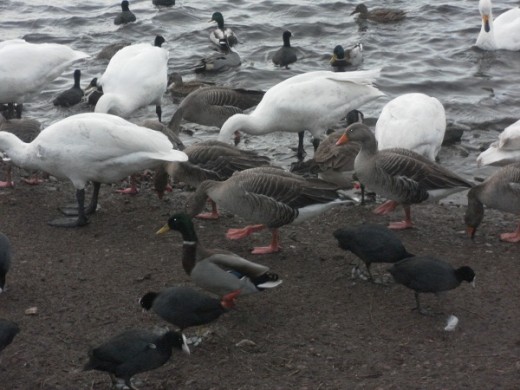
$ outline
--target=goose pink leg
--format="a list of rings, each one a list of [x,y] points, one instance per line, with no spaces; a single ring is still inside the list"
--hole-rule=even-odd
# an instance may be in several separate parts
[[[11,166],[9,164],[6,169],[5,176],[6,174],[6,181],[0,181],[0,188],[14,188],[14,183],[12,180],[11,170]]]
[[[210,199],[207,201],[209,201],[212,207],[212,211],[208,213],[202,213],[197,215],[196,218],[201,219],[211,220],[215,220],[219,218],[220,216],[219,212],[218,211],[216,203]]]
[[[393,222],[388,225],[388,228],[395,230],[401,230],[410,228],[414,227],[411,218],[411,210],[410,206],[403,206],[405,213],[405,220],[403,221],[397,222]]]
[[[388,200],[373,210],[374,213],[380,215],[385,215],[394,210],[398,206],[398,202],[392,200]]]
[[[137,183],[134,175],[131,175],[130,178],[130,187],[124,189],[118,190],[115,191],[118,193],[119,193],[127,195],[136,195],[139,191],[137,187]]]
[[[520,224],[519,224],[514,232],[510,233],[504,233],[500,235],[500,240],[502,241],[514,243],[520,242]]]
[[[273,229],[272,232],[272,240],[270,245],[265,247],[256,247],[250,252],[253,254],[269,254],[278,252],[282,249],[281,248],[279,244],[279,234],[278,229]]]
[[[266,226],[262,224],[257,224],[259,225],[249,225],[243,228],[239,229],[228,229],[226,236],[229,239],[235,240],[237,239],[241,239],[247,237],[253,233],[262,230],[266,228]]]

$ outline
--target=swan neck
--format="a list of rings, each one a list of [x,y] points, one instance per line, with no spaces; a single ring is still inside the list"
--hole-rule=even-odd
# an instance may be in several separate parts
[[[24,142],[17,137],[13,134],[5,131],[0,131],[0,152],[4,152],[14,165],[24,168],[38,168],[31,165],[29,160],[29,156],[28,149],[30,144]]]

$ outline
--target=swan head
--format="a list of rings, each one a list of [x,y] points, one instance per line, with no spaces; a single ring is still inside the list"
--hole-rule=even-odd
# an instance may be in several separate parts
[[[490,0],[480,0],[479,5],[479,10],[481,15],[482,23],[481,29],[476,42],[476,46],[484,50],[496,50],[496,44],[493,32],[493,26],[492,5]]]
[[[239,143],[240,139],[240,131],[249,132],[249,131],[246,127],[246,123],[249,115],[241,114],[235,114],[226,120],[221,129],[218,136],[218,141],[224,142],[228,142],[232,134],[234,135],[234,141],[235,145]]]
[[[492,19],[492,4],[490,0],[480,0],[479,3],[479,9],[482,19],[482,26],[485,31],[486,32],[490,32],[491,28],[490,24]]]

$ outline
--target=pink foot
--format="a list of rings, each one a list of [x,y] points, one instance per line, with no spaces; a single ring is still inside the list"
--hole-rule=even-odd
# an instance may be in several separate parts
[[[228,229],[227,234],[226,232],[226,237],[233,240],[240,239],[247,237],[253,233],[257,231],[259,231],[265,228],[265,226],[263,225],[250,225],[240,229]]]
[[[275,246],[269,245],[271,246],[260,247],[256,247],[250,252],[253,254],[268,254],[275,253],[279,252],[282,248],[279,246]]]
[[[387,201],[373,210],[374,213],[379,215],[383,215],[387,214],[392,211],[398,206],[398,202],[390,200],[391,201]]]
[[[219,219],[220,216],[218,212],[211,212],[207,213],[203,213],[196,215],[196,218],[201,219],[210,220],[214,220]]]
[[[14,182],[12,181],[0,181],[0,188],[14,188]]]
[[[118,193],[120,193],[126,195],[134,195],[138,194],[139,191],[135,188],[129,187],[129,188],[118,190],[115,191]]]
[[[503,241],[507,242],[514,243],[520,242],[520,232],[516,231],[512,233],[504,233],[500,235],[500,240]]]
[[[410,221],[408,221],[404,220],[406,221],[394,222],[390,223],[388,226],[389,229],[398,230],[408,229],[413,227],[413,223]]]

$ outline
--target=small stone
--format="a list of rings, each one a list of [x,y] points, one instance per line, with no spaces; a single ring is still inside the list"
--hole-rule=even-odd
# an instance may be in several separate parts
[[[256,346],[256,343],[254,341],[247,339],[242,339],[242,340],[236,343],[235,346],[238,347],[248,346],[252,347]]]

